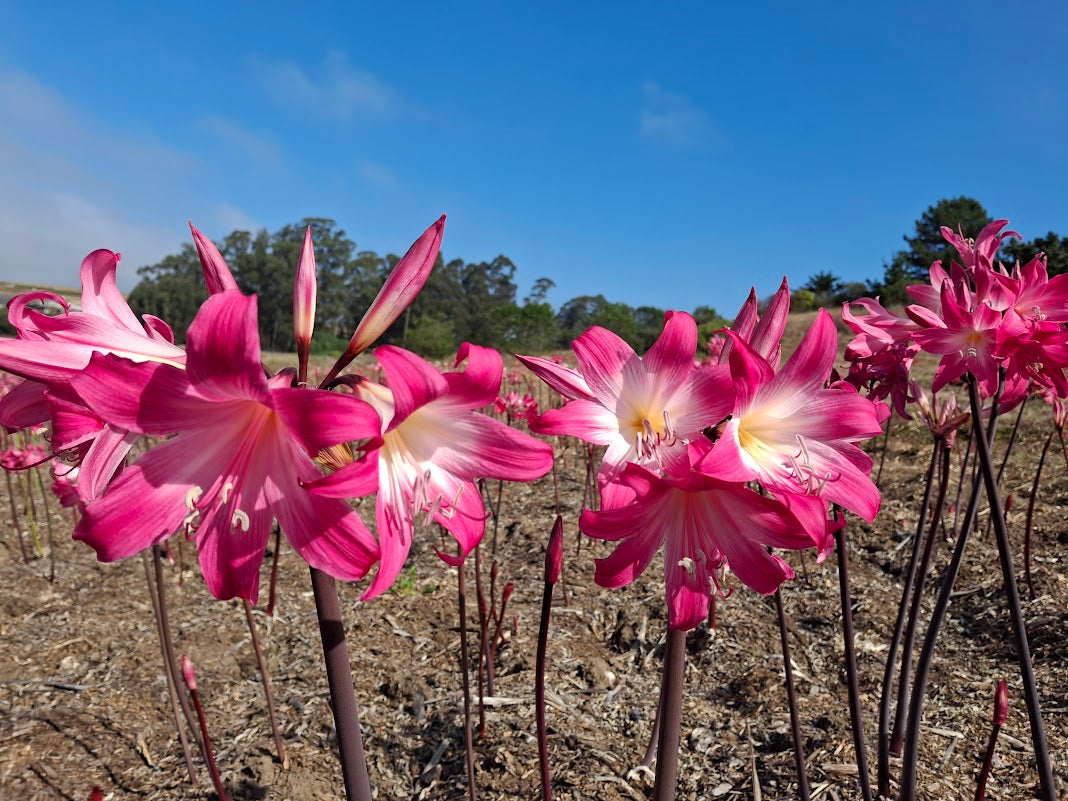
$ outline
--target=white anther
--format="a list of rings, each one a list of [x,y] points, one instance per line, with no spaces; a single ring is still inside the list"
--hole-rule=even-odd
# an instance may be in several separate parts
[[[224,483],[221,492],[221,503],[226,504],[229,500],[231,492],[234,488],[233,482],[228,481]]]
[[[184,501],[186,508],[191,512],[196,512],[195,504],[203,494],[203,490],[201,487],[194,485],[186,493]]]
[[[685,569],[692,581],[696,578],[696,566],[693,559],[690,557],[684,557],[677,562],[677,566]]]
[[[239,528],[244,532],[248,532],[250,528],[250,519],[247,513],[239,509],[234,511],[231,522],[231,530]]]

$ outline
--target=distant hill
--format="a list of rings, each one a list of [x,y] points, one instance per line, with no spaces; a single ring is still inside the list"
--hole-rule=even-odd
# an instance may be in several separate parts
[[[37,285],[4,281],[0,281],[0,304],[5,306],[12,297],[19,294],[32,291],[48,291],[62,296],[70,306],[71,311],[80,311],[81,289],[62,287],[41,284]]]

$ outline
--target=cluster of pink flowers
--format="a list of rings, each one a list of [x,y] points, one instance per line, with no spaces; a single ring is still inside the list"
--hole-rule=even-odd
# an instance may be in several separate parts
[[[1008,220],[997,220],[986,226],[974,241],[943,227],[942,234],[960,255],[960,262],[953,261],[947,270],[938,260],[930,266],[930,283],[906,287],[913,304],[906,306],[904,318],[885,309],[877,299],[863,299],[844,306],[843,319],[857,335],[845,354],[852,363],[849,380],[857,386],[871,386],[873,397],[892,397],[895,410],[904,417],[904,402],[910,399],[908,377],[913,357],[921,350],[941,356],[932,388],[934,392],[968,373],[975,376],[982,396],[992,397],[999,387],[999,373],[1003,371],[1002,408],[1011,408],[1036,386],[1062,398],[1068,395],[1068,379],[1064,376],[1068,358],[1068,274],[1048,278],[1045,255],[1038,254],[1024,265],[1016,264],[1011,271],[994,260],[1004,238],[1020,235],[1004,229]]]
[[[81,311],[72,311],[60,296],[45,292],[26,293],[9,302],[9,316],[18,336],[0,340],[0,368],[26,379],[0,399],[0,423],[14,429],[49,421],[51,450],[77,468],[63,474],[63,498],[84,508],[73,536],[93,546],[101,560],[111,561],[137,553],[179,532],[196,542],[202,571],[210,591],[219,598],[257,599],[260,566],[274,519],[304,561],[339,579],[357,580],[381,563],[365,598],[384,592],[400,572],[417,527],[434,519],[457,538],[462,558],[481,540],[486,516],[474,480],[485,477],[528,481],[549,471],[553,459],[550,446],[477,412],[496,398],[504,369],[498,353],[465,343],[455,362],[466,370],[442,373],[412,353],[387,345],[375,350],[386,383],[339,373],[387,330],[423,286],[438,254],[444,227],[444,216],[415,242],[397,265],[325,381],[350,385],[352,394],[303,387],[315,302],[315,262],[309,232],[297,271],[293,308],[301,370],[268,374],[261,361],[256,299],[242,294],[220,252],[193,227],[209,295],[189,329],[185,349],[175,344],[170,326],[153,316],[138,320],[116,286],[117,253],[98,249],[83,261]],[[377,493],[377,539],[344,499]],[[128,459],[133,442],[142,435],[162,440],[131,464]],[[34,301],[56,302],[64,312],[52,317],[34,308]],[[339,469],[324,477],[323,464]]]
[[[494,408],[496,412],[504,417],[510,422],[517,422],[528,421],[539,414],[539,406],[537,400],[529,393],[525,393],[521,398],[516,391],[510,391],[506,395],[497,397],[494,401]]]
[[[728,567],[746,586],[771,594],[794,571],[769,548],[800,549],[816,545],[822,556],[832,547],[834,526],[828,515],[832,502],[872,521],[878,510],[881,496],[869,479],[871,460],[856,443],[880,432],[886,408],[860,396],[850,384],[829,383],[838,343],[834,323],[822,310],[794,354],[780,365],[780,342],[788,312],[789,292],[785,282],[761,317],[754,292],[743,306],[713,364],[695,364],[698,337],[695,319],[683,312],[667,312],[663,334],[642,359],[614,333],[595,326],[572,343],[581,369],[574,370],[539,357],[519,357],[526,366],[569,400],[560,410],[549,410],[529,422],[533,431],[546,434],[569,434],[607,448],[598,476],[602,502],[600,511],[584,510],[579,525],[588,536],[620,542],[610,556],[597,561],[596,582],[609,588],[628,584],[646,569],[662,544],[665,549],[665,578],[670,627],[690,630],[707,616],[713,587],[723,593],[722,575]]]

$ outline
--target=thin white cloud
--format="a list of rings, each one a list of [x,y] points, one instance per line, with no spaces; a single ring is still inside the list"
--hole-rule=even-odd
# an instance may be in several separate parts
[[[198,159],[159,141],[150,131],[133,131],[113,125],[102,115],[97,117],[81,109],[25,71],[0,68],[0,119],[6,120],[0,140],[0,254],[0,279],[63,286],[77,285],[79,264],[86,254],[102,246],[123,253],[118,276],[120,287],[129,289],[138,282],[136,267],[155,262],[175,251],[189,238],[183,222],[190,211],[181,191],[188,190]],[[154,219],[173,219],[173,225],[160,226]]]
[[[269,62],[258,60],[252,62],[253,71],[266,91],[282,107],[300,110],[313,116],[350,122],[371,118],[392,118],[406,110],[409,105],[399,93],[372,73],[354,68],[344,53],[331,49],[313,75],[293,62]]]
[[[367,182],[379,188],[391,190],[399,188],[400,184],[395,174],[386,167],[380,164],[365,161],[358,165],[358,170],[360,175]]]
[[[199,121],[201,129],[212,135],[227,147],[242,154],[261,167],[271,170],[278,171],[282,169],[284,163],[281,151],[275,140],[268,132],[249,130],[230,119],[218,116],[206,116]]]
[[[667,91],[654,82],[645,81],[641,86],[640,134],[644,138],[680,147],[719,142],[723,138],[712,124],[708,115],[683,95]]]

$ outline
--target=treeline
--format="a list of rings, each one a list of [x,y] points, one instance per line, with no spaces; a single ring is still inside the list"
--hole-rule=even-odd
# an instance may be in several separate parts
[[[445,261],[440,255],[425,287],[405,314],[385,334],[382,341],[401,345],[433,358],[454,353],[461,342],[469,341],[511,352],[537,353],[564,347],[593,324],[614,330],[640,353],[652,345],[662,329],[664,310],[650,306],[633,307],[598,295],[574,297],[555,310],[545,297],[555,285],[550,278],[539,278],[521,302],[518,297],[514,263],[503,254],[487,262]],[[235,231],[217,244],[242,290],[258,296],[261,343],[265,349],[283,351],[293,349],[292,286],[306,227],[311,226],[314,240],[319,290],[313,351],[335,353],[342,350],[399,256],[358,250],[355,243],[329,218],[309,218],[271,233]],[[138,270],[141,279],[128,298],[135,313],[157,315],[171,324],[180,342],[206,294],[200,262],[194,247],[189,243],[179,252]],[[711,307],[701,306],[692,310],[706,337],[728,323]]]
[[[642,354],[661,332],[664,310],[650,306],[633,307],[598,295],[573,297],[555,309],[545,298],[555,284],[549,277],[539,278],[520,302],[513,261],[501,254],[489,262],[444,261],[440,255],[427,284],[407,312],[382,339],[433,357],[453,354],[462,340],[492,346],[504,351],[538,353],[565,347],[592,324],[610,328]],[[315,243],[319,290],[313,350],[333,354],[343,347],[399,256],[357,250],[356,244],[329,218],[309,218],[272,232],[235,231],[218,244],[243,292],[258,294],[262,346],[266,349],[285,351],[293,348],[291,290],[306,227],[311,226]],[[830,271],[818,271],[791,293],[794,312],[837,305],[864,296],[880,296],[885,305],[908,303],[907,285],[926,282],[931,262],[941,259],[947,266],[958,254],[941,236],[942,225],[973,238],[993,219],[976,199],[962,197],[941,200],[927,209],[916,222],[912,234],[902,236],[906,246],[884,263],[882,279],[846,283]],[[193,245],[185,245],[180,252],[139,270],[142,279],[128,298],[135,312],[155,314],[171,323],[180,341],[206,293],[199,261]],[[1068,239],[1052,231],[1028,241],[1008,240],[998,257],[1007,264],[1045,252],[1050,275],[1068,272]],[[691,310],[701,327],[702,342],[729,322],[707,305]]]

